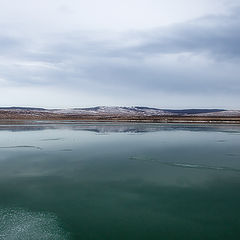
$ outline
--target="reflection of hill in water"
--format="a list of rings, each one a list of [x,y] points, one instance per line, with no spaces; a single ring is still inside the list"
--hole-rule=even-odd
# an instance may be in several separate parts
[[[164,131],[176,131],[180,130],[189,131],[204,131],[227,132],[240,132],[240,126],[234,125],[219,125],[197,124],[161,124],[139,123],[89,123],[58,121],[51,122],[45,121],[36,121],[38,122],[33,121],[29,122],[23,122],[17,123],[11,122],[6,122],[0,123],[0,130],[13,131],[13,132],[20,131],[38,131],[50,129],[65,129],[83,131],[90,131],[98,133],[142,133]]]

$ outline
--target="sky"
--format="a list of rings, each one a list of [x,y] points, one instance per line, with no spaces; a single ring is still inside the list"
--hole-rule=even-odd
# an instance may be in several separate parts
[[[23,106],[53,108],[63,108],[101,106],[143,106],[178,109],[187,108],[213,108],[240,109],[240,0],[100,0],[0,0],[0,107],[17,106]]]

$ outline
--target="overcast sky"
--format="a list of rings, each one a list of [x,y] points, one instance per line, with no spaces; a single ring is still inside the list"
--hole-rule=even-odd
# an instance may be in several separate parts
[[[54,108],[83,107],[102,105],[113,106],[146,106],[164,108],[217,108],[240,109],[240,0],[99,0],[0,0],[0,106],[28,106]]]

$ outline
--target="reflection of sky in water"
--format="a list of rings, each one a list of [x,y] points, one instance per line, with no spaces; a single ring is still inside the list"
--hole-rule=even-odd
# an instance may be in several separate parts
[[[15,207],[22,209],[28,209],[29,214],[36,217],[43,212],[52,213],[43,216],[57,226],[57,219],[61,220],[63,231],[70,232],[73,239],[181,239],[185,238],[196,239],[230,239],[240,234],[238,229],[240,212],[239,202],[240,198],[239,188],[240,180],[240,127],[234,126],[198,126],[148,125],[137,125],[134,132],[134,125],[112,126],[110,131],[107,127],[93,125],[87,130],[85,125],[63,126],[38,130],[19,131],[5,130],[0,132],[0,205],[3,209],[1,215],[7,214],[5,209]]]

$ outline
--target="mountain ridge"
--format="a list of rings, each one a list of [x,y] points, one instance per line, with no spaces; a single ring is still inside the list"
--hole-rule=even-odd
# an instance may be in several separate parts
[[[103,111],[110,113],[114,111],[115,113],[118,112],[122,112],[122,110],[128,111],[143,112],[141,113],[153,111],[151,112],[153,113],[163,113],[167,114],[167,113],[180,115],[185,114],[193,114],[210,113],[214,113],[218,112],[229,111],[230,110],[211,108],[199,108],[179,109],[171,109],[159,108],[140,106],[125,107],[115,106],[101,106],[91,107],[65,108],[57,108],[53,109],[34,107],[21,107],[13,106],[11,107],[0,107],[0,110],[10,110],[31,111],[53,111],[51,112],[60,111],[66,111],[71,112],[82,111],[87,112],[85,111],[92,112],[105,112]]]
[[[45,108],[25,107],[18,107],[14,106],[12,107],[0,107],[0,119],[10,117],[16,114],[16,118],[19,116],[38,116],[42,117],[47,116],[53,116],[57,117],[61,116],[68,117],[77,117],[81,118],[85,116],[92,117],[102,117],[106,118],[111,117],[134,117],[138,118],[151,117],[165,117],[163,116],[182,117],[188,116],[197,117],[205,116],[212,117],[240,117],[240,110],[231,110],[211,108],[205,108],[175,109],[154,108],[142,106],[123,107],[115,106],[99,106],[84,108],[63,108],[49,109]]]

